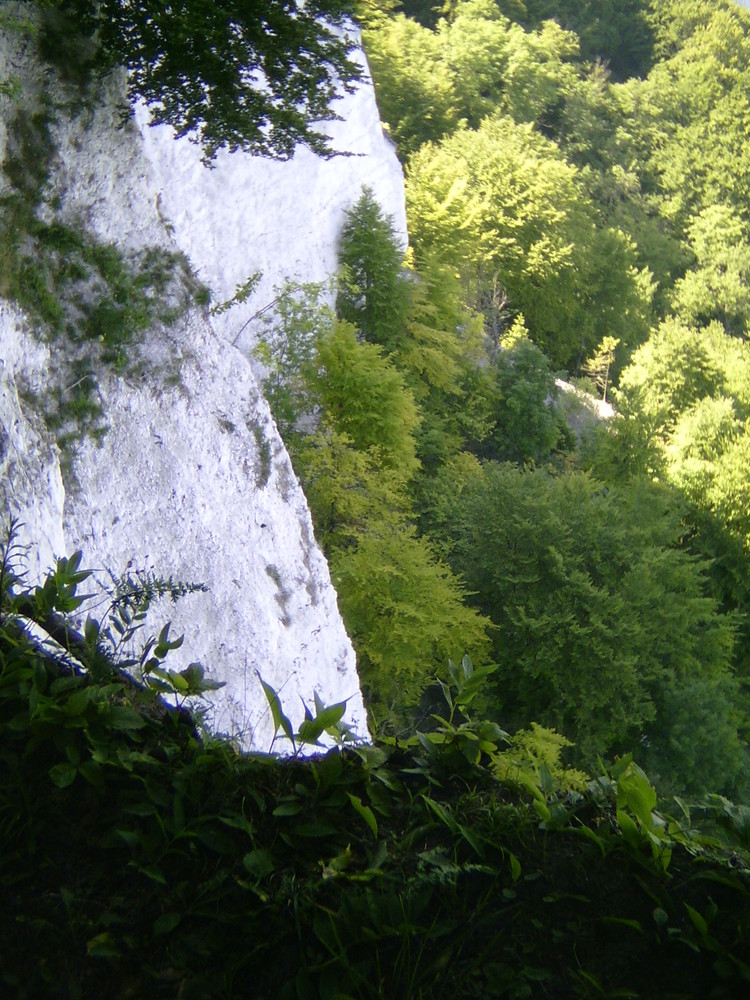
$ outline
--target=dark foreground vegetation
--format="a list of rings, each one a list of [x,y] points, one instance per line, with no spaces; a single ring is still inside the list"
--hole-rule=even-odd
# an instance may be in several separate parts
[[[242,755],[157,699],[166,692],[181,702],[209,687],[198,666],[170,672],[168,629],[133,652],[145,607],[158,592],[180,596],[181,585],[139,577],[114,595],[103,618],[73,629],[80,558],[62,561],[42,588],[26,589],[10,533],[0,575],[0,954],[0,982],[10,996],[300,998],[741,997],[750,981],[749,795],[750,575],[750,159],[750,35],[748,14],[729,0],[448,0],[360,0],[380,109],[406,169],[410,253],[369,191],[351,208],[342,232],[336,291],[283,288],[259,349],[267,371],[266,392],[306,492],[356,650],[376,742],[368,747],[348,741],[340,706],[319,706],[293,735],[274,692],[266,691],[277,729],[298,748],[327,734],[342,744],[308,759]],[[355,82],[350,43],[288,4],[125,4],[54,0],[38,22],[3,16],[0,25],[28,35],[83,103],[98,100],[98,79],[120,61],[131,67],[131,92],[161,103],[161,118],[203,141],[208,160],[222,144],[287,157],[297,141],[331,153],[314,126],[331,114],[334,81]],[[128,262],[48,221],[49,110],[32,120],[19,104],[6,154],[4,293],[39,318],[70,363],[82,361],[58,332],[66,293],[87,279],[113,307],[73,315],[82,336],[103,343],[101,361],[123,370],[170,286],[169,261]],[[582,419],[584,396],[558,393],[556,374],[614,402],[618,414],[606,424]],[[265,71],[272,106],[253,111],[238,59]],[[348,5],[332,0],[305,9],[338,16]],[[20,99],[13,78],[0,81],[3,100]],[[238,15],[233,28],[216,13],[223,5]],[[285,75],[291,57],[304,78]]]
[[[697,805],[675,800],[663,811],[646,776],[627,756],[593,782],[559,765],[560,739],[538,728],[514,737],[472,716],[471,703],[486,678],[467,661],[453,668],[431,728],[400,744],[392,740],[366,745],[347,742],[340,711],[320,706],[299,737],[312,743],[326,726],[341,744],[305,759],[239,754],[229,742],[198,735],[195,718],[160,701],[158,688],[181,696],[200,690],[200,678],[167,669],[168,632],[145,644],[135,659],[122,653],[153,590],[138,585],[118,594],[100,623],[89,618],[81,635],[68,625],[83,578],[78,557],[60,561],[43,586],[29,591],[18,577],[11,538],[0,553],[0,811],[2,911],[0,981],[6,996],[25,997],[338,998],[652,997],[738,997],[750,983],[750,811],[715,795]],[[142,684],[133,683],[112,653],[118,648],[121,661],[139,665]],[[277,699],[270,695],[274,719],[283,731],[288,725]]]

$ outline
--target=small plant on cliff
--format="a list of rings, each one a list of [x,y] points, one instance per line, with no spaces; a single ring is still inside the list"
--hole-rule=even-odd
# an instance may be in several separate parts
[[[0,295],[13,301],[27,314],[37,335],[49,344],[52,357],[47,383],[37,404],[61,447],[69,446],[86,433],[97,438],[107,431],[97,389],[102,371],[125,375],[134,363],[140,338],[152,324],[172,322],[206,292],[191,272],[184,255],[153,246],[127,254],[112,244],[103,243],[82,226],[73,226],[61,216],[48,180],[56,150],[52,130],[54,114],[49,96],[45,96],[37,110],[19,109],[8,125],[8,140],[1,168],[9,187],[0,197]]]

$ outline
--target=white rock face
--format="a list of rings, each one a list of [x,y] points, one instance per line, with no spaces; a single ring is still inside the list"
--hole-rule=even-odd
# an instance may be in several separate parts
[[[261,268],[264,276],[252,302],[227,312],[219,321],[196,309],[169,328],[148,330],[142,348],[144,376],[125,379],[101,376],[100,387],[109,431],[100,446],[88,439],[79,448],[64,492],[57,451],[33,410],[19,395],[19,386],[42,389],[50,357],[33,336],[24,317],[6,302],[0,309],[0,513],[19,516],[26,524],[23,539],[34,545],[28,568],[35,577],[57,556],[82,547],[86,563],[103,583],[132,569],[154,570],[158,575],[207,584],[209,591],[154,610],[148,629],[173,620],[173,635],[185,632],[185,646],[170,657],[173,667],[201,660],[210,678],[227,682],[213,697],[209,720],[215,730],[236,736],[246,748],[268,749],[272,727],[258,672],[280,692],[285,710],[296,725],[314,689],[327,704],[349,698],[345,718],[360,735],[368,735],[353,651],[340,618],[327,566],[315,543],[308,508],[246,356],[230,343],[250,316],[274,297],[273,288],[286,280],[323,281],[335,269],[337,237],[343,217],[366,183],[405,233],[401,168],[381,130],[371,86],[362,86],[337,107],[346,120],[330,128],[336,147],[356,154],[325,161],[301,150],[290,163],[273,163],[238,154],[220,154],[214,170],[202,166],[199,151],[186,140],[175,141],[167,127],[149,128],[143,107],[128,126],[119,129],[116,82],[106,100],[57,127],[58,154],[50,180],[61,218],[127,250],[153,245],[185,251],[217,302],[229,297],[251,272]],[[0,62],[34,82],[40,71],[15,51],[3,52]],[[248,352],[253,339],[245,332],[237,341]]]
[[[29,336],[22,313],[0,298],[0,526],[5,529],[8,518],[13,517],[19,520],[17,540],[28,548],[24,562],[31,580],[36,580],[66,548],[63,528],[64,491],[57,448],[50,443],[43,421],[24,405],[19,391],[34,389],[49,364],[49,351]]]
[[[286,282],[325,282],[337,269],[336,245],[346,213],[359,198],[363,186],[370,186],[407,246],[403,175],[392,144],[382,129],[366,62],[359,52],[366,81],[352,94],[343,96],[333,107],[343,120],[325,123],[325,132],[331,136],[331,147],[342,154],[326,161],[300,147],[291,161],[280,163],[220,150],[212,169],[205,169],[199,148],[186,138],[175,140],[169,126],[150,126],[148,109],[139,105],[135,114],[163,215],[170,220],[177,245],[186,253],[201,278],[220,302],[229,300],[250,275],[258,271],[262,275],[252,297],[213,321],[218,332],[248,353],[256,342],[256,325],[252,319],[275,299],[277,289]]]
[[[216,694],[209,720],[213,729],[240,738],[244,745],[267,749],[271,739],[270,720],[257,673],[280,692],[292,715],[300,719],[300,696],[311,705],[314,688],[327,704],[350,698],[346,719],[361,733],[367,732],[353,653],[339,616],[326,562],[315,544],[307,505],[246,358],[213,333],[202,317],[193,313],[173,328],[159,347],[168,356],[182,355],[178,385],[160,383],[158,358],[151,351],[152,370],[140,385],[125,385],[113,377],[102,388],[110,430],[100,446],[88,439],[78,453],[74,471],[78,484],[68,491],[63,527],[70,546],[83,549],[90,564],[118,575],[132,566],[181,580],[204,582],[210,590],[158,608],[158,619],[172,621],[174,634],[185,634],[184,648],[173,655],[175,662],[201,661],[211,678],[225,681],[227,686]]]

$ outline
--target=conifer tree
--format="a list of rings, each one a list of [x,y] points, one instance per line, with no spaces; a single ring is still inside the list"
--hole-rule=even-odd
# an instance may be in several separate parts
[[[338,316],[353,324],[365,339],[391,349],[399,336],[408,311],[409,299],[407,282],[402,273],[404,256],[391,218],[385,215],[369,187],[364,187],[360,198],[347,214],[339,242],[339,263],[341,267],[336,305]]]

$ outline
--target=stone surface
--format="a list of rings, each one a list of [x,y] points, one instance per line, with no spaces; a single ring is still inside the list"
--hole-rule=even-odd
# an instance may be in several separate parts
[[[37,579],[66,548],[63,527],[64,491],[57,448],[51,444],[43,422],[24,401],[24,396],[39,386],[49,363],[49,354],[46,348],[29,336],[28,327],[22,314],[8,302],[0,299],[0,525],[4,530],[10,517],[18,520],[18,541],[27,547],[24,564],[32,581]]]
[[[133,568],[208,585],[209,592],[189,595],[173,606],[165,602],[155,611],[153,629],[171,619],[174,634],[185,634],[184,647],[169,657],[177,666],[200,660],[211,678],[227,682],[214,698],[209,718],[212,729],[238,737],[244,745],[268,749],[271,737],[270,720],[257,673],[280,692],[293,720],[301,719],[301,698],[311,705],[314,689],[327,704],[350,698],[346,719],[362,734],[367,733],[353,653],[340,618],[326,563],[315,543],[307,504],[248,363],[238,351],[218,338],[201,316],[193,312],[177,324],[148,356],[150,368],[139,384],[110,378],[101,387],[110,429],[100,445],[89,439],[80,447],[74,466],[75,482],[65,498],[64,527],[69,546],[82,549],[103,585]]]
[[[336,147],[354,154],[322,161],[302,149],[289,163],[275,163],[237,154],[220,154],[213,171],[202,165],[199,150],[164,127],[150,128],[143,107],[124,128],[118,127],[122,77],[103,86],[99,101],[71,119],[60,117],[54,131],[58,149],[48,189],[62,220],[128,250],[154,245],[184,251],[217,302],[229,297],[253,270],[264,272],[253,299],[216,319],[196,308],[170,328],[154,327],[143,339],[140,373],[124,379],[101,375],[100,389],[109,431],[100,444],[86,439],[77,450],[64,489],[57,450],[22,390],[41,391],[50,359],[23,316],[7,302],[0,307],[0,513],[23,519],[31,576],[38,576],[54,557],[79,548],[102,585],[135,568],[206,584],[210,591],[152,611],[143,637],[172,619],[174,634],[185,633],[185,646],[170,657],[174,667],[201,660],[210,677],[227,683],[211,700],[209,723],[249,747],[268,749],[272,728],[258,673],[278,690],[294,724],[302,719],[302,699],[310,704],[314,689],[327,704],[348,698],[346,719],[361,736],[367,733],[353,650],[342,624],[325,560],[315,544],[309,510],[247,359],[253,343],[251,316],[274,298],[274,288],[287,280],[323,281],[335,270],[337,237],[344,214],[367,183],[405,234],[402,171],[379,123],[371,85],[362,86],[337,108],[344,119],[330,129]],[[5,38],[0,64],[22,79],[26,101],[39,91],[41,70],[14,38]],[[14,112],[10,102],[2,102],[0,117]]]
[[[213,321],[217,331],[249,353],[256,342],[257,314],[272,303],[279,287],[288,281],[324,282],[336,271],[336,248],[345,213],[358,200],[363,186],[369,186],[407,244],[403,175],[392,144],[382,129],[366,62],[360,50],[359,57],[365,72],[365,83],[352,94],[344,94],[334,107],[343,120],[324,124],[332,146],[341,155],[325,160],[300,147],[289,162],[275,162],[221,150],[210,170],[202,164],[200,149],[186,138],[175,141],[168,126],[150,126],[148,110],[142,105],[136,109],[136,121],[143,137],[143,149],[149,163],[161,213],[170,222],[176,243],[187,255],[202,280],[211,288],[217,302],[229,300],[250,275],[260,272],[260,280],[252,296]]]

